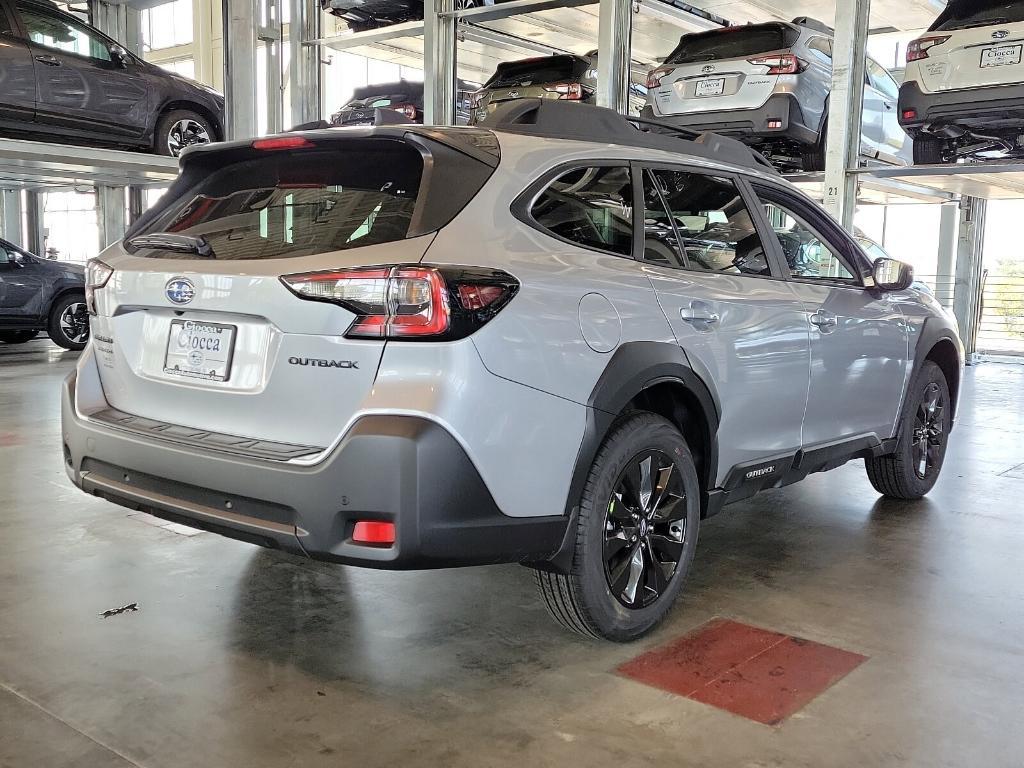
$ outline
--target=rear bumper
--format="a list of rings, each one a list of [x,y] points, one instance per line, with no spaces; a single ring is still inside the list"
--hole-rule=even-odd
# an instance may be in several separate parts
[[[123,506],[234,538],[318,559],[385,569],[413,569],[514,562],[544,563],[561,548],[569,520],[565,517],[514,518],[503,515],[463,448],[442,426],[420,417],[373,415],[358,420],[335,450],[314,466],[247,458],[181,446],[97,423],[79,415],[75,407],[76,372],[71,374],[62,387],[62,412],[65,470],[74,484],[86,492]],[[351,536],[356,520],[394,521],[397,541],[387,548],[353,543]]]
[[[901,126],[911,132],[927,132],[927,126],[934,124],[938,126],[952,124],[979,130],[996,129],[1013,125],[1024,126],[1024,84],[981,88],[935,93],[924,93],[916,81],[910,81],[901,85],[899,99],[899,118]],[[908,118],[904,116],[913,109],[914,117]]]
[[[695,130],[713,132],[756,143],[773,140],[790,140],[809,145],[817,143],[819,127],[808,125],[798,101],[792,93],[782,93],[771,96],[762,108],[667,115],[661,115],[650,105],[643,107],[641,117]],[[778,121],[782,124],[778,128],[768,128],[768,121]]]

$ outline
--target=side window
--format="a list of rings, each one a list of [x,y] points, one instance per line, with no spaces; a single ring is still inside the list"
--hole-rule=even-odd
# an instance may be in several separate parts
[[[787,263],[791,277],[803,280],[819,280],[833,282],[860,283],[844,260],[804,219],[784,205],[774,202],[765,202],[766,215],[776,234]]]
[[[807,44],[808,48],[813,51],[826,61],[831,64],[832,60],[832,48],[831,41],[827,38],[817,37],[810,40]]]
[[[632,237],[633,197],[630,169],[625,166],[585,167],[566,172],[551,183],[532,205],[531,214],[536,223],[556,236],[583,246],[628,256],[632,256]]]
[[[112,61],[107,44],[85,26],[57,14],[52,14],[33,6],[19,5],[18,9],[28,36],[32,43],[45,47],[105,61]]]
[[[13,26],[4,7],[0,5],[0,34],[9,34],[13,32]]]
[[[666,208],[658,180],[649,170],[644,170],[644,243],[643,260],[648,263],[675,268],[687,268],[686,258],[676,233],[672,218]]]
[[[738,190],[730,180],[683,171],[657,169],[650,173],[657,185],[679,236],[687,268],[696,271],[767,276],[771,274],[766,252],[747,208]]]
[[[898,100],[899,94],[899,87],[893,78],[883,67],[873,60],[867,59],[867,65],[868,79],[870,84],[877,90],[893,100]]]

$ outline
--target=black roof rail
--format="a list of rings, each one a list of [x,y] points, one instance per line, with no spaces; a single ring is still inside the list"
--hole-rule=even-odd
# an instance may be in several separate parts
[[[681,151],[680,141],[688,141],[687,153],[736,165],[779,173],[762,155],[738,140],[712,133],[704,133],[649,119],[623,115],[607,108],[555,100],[532,98],[505,102],[477,126],[491,130],[553,138],[637,146],[677,153]]]

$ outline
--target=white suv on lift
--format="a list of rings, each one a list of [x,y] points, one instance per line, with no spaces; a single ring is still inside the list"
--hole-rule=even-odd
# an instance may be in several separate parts
[[[901,125],[913,139],[915,163],[932,164],[954,162],[961,157],[990,156],[994,153],[1024,158],[1024,2],[1005,0],[952,0],[925,35],[909,44],[907,55],[906,78],[900,91],[899,112]]]

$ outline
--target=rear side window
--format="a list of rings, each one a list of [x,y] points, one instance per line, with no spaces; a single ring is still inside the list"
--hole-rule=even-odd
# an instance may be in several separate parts
[[[551,56],[501,64],[483,88],[524,87],[538,83],[548,83],[575,79],[582,76],[587,68],[587,64],[570,56]]]
[[[681,64],[740,58],[771,52],[791,47],[798,41],[800,34],[796,29],[782,24],[766,24],[730,28],[704,33],[683,36],[675,50],[667,57],[665,64]]]
[[[1024,22],[1024,4],[1016,0],[952,0],[929,30],[934,31],[945,31],[992,25]]]
[[[292,152],[269,152],[264,156],[232,163],[206,176],[135,235],[162,232],[205,237],[217,259],[258,259],[298,257],[402,240],[408,236],[416,207],[424,164],[417,149],[400,141],[368,141],[330,149]],[[160,252],[148,252],[154,256],[174,256]]]
[[[583,246],[627,256],[632,255],[633,227],[633,196],[630,169],[625,166],[577,168],[562,174],[541,193],[531,208],[531,216],[541,228],[560,238]]]

